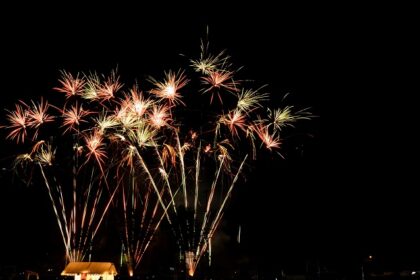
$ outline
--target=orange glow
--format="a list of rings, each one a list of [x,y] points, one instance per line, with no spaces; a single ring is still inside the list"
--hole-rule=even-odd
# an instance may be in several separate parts
[[[15,140],[15,138],[18,144],[20,142],[23,143],[27,133],[26,129],[27,125],[27,121],[28,111],[25,109],[20,105],[16,104],[15,106],[15,110],[13,111],[8,111],[7,120],[8,118],[9,124],[8,128],[12,130],[9,133],[6,138],[8,139]]]
[[[155,95],[162,100],[168,100],[170,105],[179,104],[185,104],[181,100],[181,96],[178,91],[186,85],[190,81],[186,77],[183,71],[180,71],[176,73],[170,71],[167,73],[165,73],[165,80],[162,82],[160,82],[152,78],[151,77],[151,82],[154,84],[155,88],[151,90],[151,93]]]
[[[85,84],[85,80],[83,78],[79,78],[79,77],[78,73],[75,77],[71,74],[64,71],[62,71],[62,77],[59,81],[61,85],[61,87],[54,87],[53,89],[59,92],[61,92],[65,94],[67,98],[69,98],[73,96],[81,94],[83,90]]]
[[[194,257],[194,253],[192,251],[189,251],[185,252],[185,257],[186,267],[188,271],[188,275],[192,277],[193,276],[194,276],[196,266],[196,262]]]

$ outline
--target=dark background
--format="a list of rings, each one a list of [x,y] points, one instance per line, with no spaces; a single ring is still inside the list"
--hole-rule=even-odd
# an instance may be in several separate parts
[[[118,66],[123,82],[130,85],[136,77],[141,81],[148,75],[156,76],[166,70],[185,65],[185,58],[178,54],[197,57],[199,53],[199,43],[209,26],[210,44],[215,51],[227,49],[235,65],[243,66],[242,74],[268,86],[274,105],[279,104],[283,94],[290,93],[290,103],[303,108],[310,107],[316,118],[301,122],[289,136],[283,149],[285,161],[268,153],[258,162],[248,180],[237,188],[220,233],[223,246],[216,251],[215,262],[222,266],[232,255],[236,262],[250,263],[271,269],[304,270],[307,263],[314,263],[349,271],[360,265],[370,253],[386,267],[401,267],[418,261],[417,202],[405,171],[395,169],[395,152],[384,144],[388,132],[379,115],[376,91],[383,90],[383,86],[375,86],[379,80],[377,71],[369,72],[362,64],[357,67],[350,60],[365,61],[363,48],[346,35],[355,18],[341,26],[341,9],[332,17],[321,7],[308,6],[296,7],[266,3],[233,5],[212,2],[200,5],[158,4],[151,6],[104,4],[89,7],[76,3],[60,6],[31,6],[15,4],[1,11],[11,17],[1,19],[1,99],[2,107],[9,108],[20,98],[26,99],[52,93],[61,69],[75,72],[92,70],[105,73]],[[51,262],[62,253],[55,222],[46,194],[41,190],[20,185],[12,180],[7,170],[3,170],[0,183],[0,219],[1,223],[0,256],[1,263],[24,264]],[[7,168],[13,154],[13,145],[5,140],[1,144],[1,165]],[[321,98],[328,114],[327,143],[321,150],[321,121],[325,120],[321,109]],[[238,225],[242,226],[243,239],[240,247],[235,241]],[[347,75],[353,79],[340,82]]]

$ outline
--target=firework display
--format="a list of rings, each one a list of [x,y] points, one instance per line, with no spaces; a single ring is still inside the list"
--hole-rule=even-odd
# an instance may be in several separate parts
[[[186,266],[187,274],[193,276],[203,255],[211,262],[211,243],[236,184],[243,174],[248,163],[256,157],[261,148],[279,154],[286,126],[293,127],[294,122],[312,117],[307,110],[295,110],[293,106],[278,108],[268,108],[269,95],[264,88],[246,80],[236,79],[239,68],[235,68],[224,51],[214,54],[210,53],[208,42],[202,41],[200,57],[186,61],[186,66],[179,70],[168,70],[160,77],[152,77],[129,86],[124,85],[116,70],[107,75],[99,73],[70,73],[63,70],[51,98],[42,97],[37,101],[18,101],[14,108],[7,111],[6,138],[19,144],[25,152],[16,157],[13,167],[36,179],[41,179],[47,190],[57,222],[68,261],[81,261],[90,259],[94,238],[110,211],[117,213],[121,224],[120,231],[124,256],[130,275],[138,268],[145,253],[162,223],[168,223],[177,241],[180,259]]]

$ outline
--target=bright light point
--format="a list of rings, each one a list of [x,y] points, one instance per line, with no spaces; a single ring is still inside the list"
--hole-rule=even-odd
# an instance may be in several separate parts
[[[162,176],[166,176],[167,175],[166,171],[162,168],[159,168],[159,170],[162,175]]]
[[[209,144],[204,148],[204,152],[206,153],[210,152],[211,148],[211,145]]]
[[[416,271],[412,271],[411,274],[412,275],[416,275]]]
[[[143,104],[139,103],[136,103],[135,106],[135,110],[137,113],[141,113],[144,112],[144,108]]]
[[[174,86],[170,85],[166,87],[166,93],[168,96],[172,96],[175,95],[175,90]]]

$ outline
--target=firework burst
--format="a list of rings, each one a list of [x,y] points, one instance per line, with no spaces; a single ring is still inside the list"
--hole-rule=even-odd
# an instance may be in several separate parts
[[[15,165],[35,168],[41,173],[55,213],[68,260],[79,261],[89,258],[95,237],[110,208],[122,217],[120,227],[122,239],[122,251],[128,270],[132,272],[137,269],[152,239],[162,221],[168,221],[177,240],[181,258],[191,276],[195,273],[200,261],[206,254],[211,260],[211,242],[223,217],[223,213],[236,184],[244,172],[250,153],[254,159],[259,146],[278,151],[282,142],[280,135],[286,126],[292,126],[296,121],[311,118],[306,110],[294,111],[292,106],[265,111],[264,102],[268,100],[268,94],[261,91],[263,87],[253,90],[235,78],[237,71],[233,69],[224,51],[212,56],[208,51],[208,44],[202,43],[202,51],[199,59],[190,59],[190,67],[176,72],[164,72],[164,80],[148,79],[150,89],[144,91],[136,84],[126,90],[115,70],[108,77],[95,74],[73,74],[63,71],[55,90],[65,94],[61,105],[51,105],[43,99],[38,103],[32,102],[30,106],[21,101],[15,105],[15,109],[7,112],[7,138],[20,144],[29,141],[34,147],[16,158]],[[68,178],[59,178],[54,167],[63,163],[70,158]],[[201,85],[200,89],[192,89],[189,83],[195,77],[198,81],[192,84]],[[218,106],[211,104],[215,95],[219,99]],[[49,112],[49,107],[56,108],[57,116]],[[70,155],[65,159],[58,158],[57,154],[66,154]],[[230,102],[224,102],[228,95]]]

